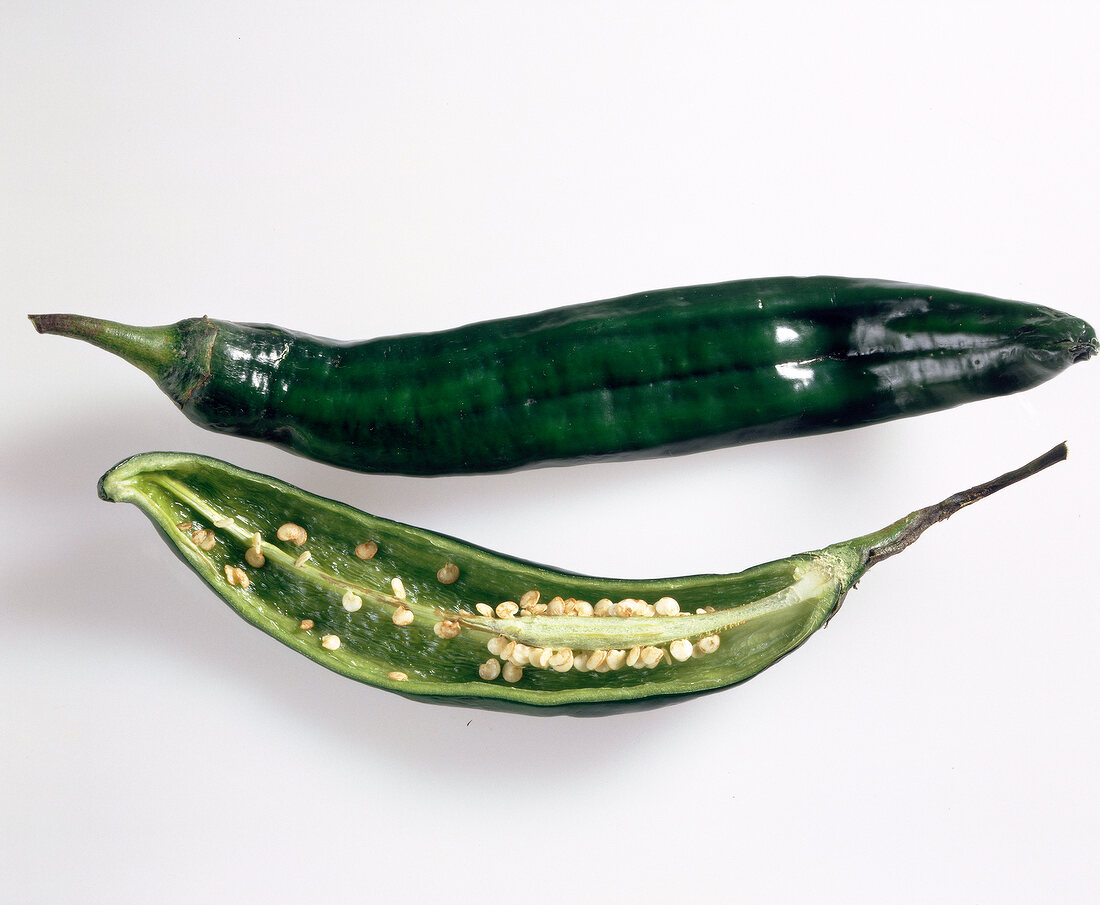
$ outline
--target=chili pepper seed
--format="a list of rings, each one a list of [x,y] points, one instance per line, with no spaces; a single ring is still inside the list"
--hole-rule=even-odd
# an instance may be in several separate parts
[[[672,616],[676,615],[681,611],[678,602],[674,599],[670,597],[663,597],[656,601],[654,608],[657,616]]]
[[[191,539],[196,546],[205,551],[211,551],[216,543],[216,537],[212,531],[205,529],[200,529],[191,534]]]
[[[712,653],[716,651],[720,644],[720,636],[716,635],[712,635],[701,638],[694,644],[694,652],[700,655],[704,655]]]
[[[617,649],[609,651],[605,662],[610,670],[617,670],[621,668],[625,665],[627,655],[625,650]]]
[[[276,536],[279,540],[293,543],[294,545],[300,546],[307,542],[308,537],[307,532],[300,526],[294,523],[287,522],[277,528]]]
[[[227,583],[233,586],[239,586],[246,589],[249,587],[250,583],[248,576],[241,568],[228,565],[224,567]]]
[[[460,634],[461,628],[460,623],[454,620],[444,620],[434,624],[433,629],[434,633],[439,637],[445,639],[452,639],[456,637]]]
[[[552,670],[559,672],[567,672],[572,668],[574,661],[574,655],[572,649],[562,649],[554,651],[549,660],[549,665]]]

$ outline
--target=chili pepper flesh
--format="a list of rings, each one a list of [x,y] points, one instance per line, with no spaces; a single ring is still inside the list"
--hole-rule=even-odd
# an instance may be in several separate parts
[[[799,646],[834,615],[851,587],[874,564],[902,550],[931,525],[967,505],[1065,458],[1064,444],[1022,468],[909,515],[878,532],[734,573],[647,580],[608,579],[578,575],[512,559],[455,539],[370,515],[273,479],[207,457],[178,453],[146,453],[123,461],[100,479],[100,494],[105,500],[133,502],[150,518],[180,557],[244,619],[306,656],[343,675],[420,700],[534,712],[590,714],[652,706],[745,681]]]

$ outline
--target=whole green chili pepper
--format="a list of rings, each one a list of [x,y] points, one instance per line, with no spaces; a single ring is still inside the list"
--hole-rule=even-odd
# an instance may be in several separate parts
[[[121,462],[100,480],[102,498],[135,503],[148,515],[181,558],[247,621],[302,654],[346,676],[420,700],[514,710],[591,715],[612,710],[652,706],[745,681],[797,647],[835,614],[848,591],[871,566],[903,549],[931,525],[959,509],[1065,458],[1064,444],[1022,468],[907,516],[881,531],[732,574],[634,581],[580,576],[505,557],[438,534],[369,515],[270,478],[205,457],[178,453],[146,453]]]
[[[1053,309],[966,293],[884,281],[817,277],[763,279],[663,290],[431,333],[352,343],[331,342],[273,327],[194,319],[163,327],[132,327],[76,315],[31,316],[37,330],[81,338],[119,355],[146,371],[190,419],[203,427],[268,441],[315,459],[355,470],[420,475],[496,471],[543,463],[690,452],[734,444],[828,431],[924,413],[1032,387],[1098,351],[1095,333],[1087,323]]]

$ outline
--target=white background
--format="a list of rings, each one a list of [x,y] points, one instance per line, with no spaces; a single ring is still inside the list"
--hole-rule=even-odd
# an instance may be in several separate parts
[[[873,428],[667,460],[425,480],[355,475],[191,426],[137,370],[87,345],[35,334],[23,315],[60,309],[149,325],[196,315],[265,322],[345,339],[423,330],[672,285],[769,275],[827,273],[906,280],[1046,303],[1098,322],[1100,19],[1093,4],[475,3],[10,3],[0,31],[3,572],[0,674],[0,900],[5,903],[558,902],[1094,902],[1100,845],[1096,550],[1100,434],[1096,426],[1096,361],[1024,394]],[[121,457],[157,447],[213,454],[378,513],[574,571],[636,577],[737,569],[876,529],[908,511],[1025,462],[1065,438],[1071,460],[960,515],[866,577],[829,629],[746,686],[652,712],[600,719],[534,718],[415,704],[328,673],[245,625],[174,558],[136,509],[99,502],[95,480]]]

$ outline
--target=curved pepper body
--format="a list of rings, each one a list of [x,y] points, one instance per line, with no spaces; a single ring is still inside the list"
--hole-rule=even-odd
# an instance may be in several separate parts
[[[941,289],[875,280],[816,277],[749,280],[658,291],[428,333],[344,344],[277,328],[195,318],[164,328],[133,328],[66,314],[34,317],[38,329],[80,337],[117,353],[148,371],[191,420],[204,427],[278,444],[299,454],[353,470],[421,475],[500,471],[540,464],[684,453],[749,442],[830,431],[934,411],[1035,386],[1097,351],[1096,335],[1086,322],[1049,308]]]
[[[645,580],[593,578],[512,559],[451,538],[363,513],[271,478],[198,455],[151,452],[123,461],[101,478],[103,499],[135,503],[152,520],[178,555],[242,617],[279,641],[339,674],[419,700],[531,712],[588,715],[652,706],[744,682],[799,646],[834,615],[848,591],[871,565],[901,550],[926,528],[969,503],[1063,458],[1064,446],[1023,469],[915,513],[874,534],[734,573]]]

